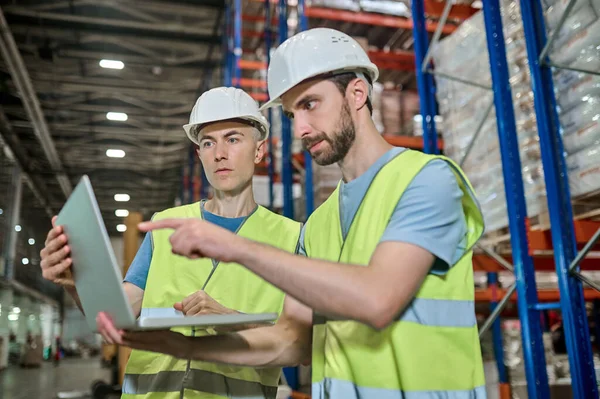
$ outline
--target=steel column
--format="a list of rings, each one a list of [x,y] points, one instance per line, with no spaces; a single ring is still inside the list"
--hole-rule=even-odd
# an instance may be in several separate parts
[[[190,204],[194,202],[194,184],[195,154],[194,147],[190,142],[188,153],[188,170],[189,168],[187,179],[188,177],[188,199],[187,203]]]
[[[537,296],[533,263],[528,251],[526,220],[527,216],[516,127],[509,76],[499,0],[484,1],[483,8],[495,106],[506,198],[512,198],[507,203],[509,225],[517,290],[517,299],[521,328],[527,384],[528,395],[529,399],[540,398],[549,398],[549,389],[539,312],[529,306],[537,302]]]
[[[291,146],[292,142],[290,121],[281,111],[281,117],[282,169],[283,208],[283,215],[290,218],[294,218],[293,189],[293,180],[291,158]],[[287,38],[288,29],[287,24],[287,4],[286,0],[279,0],[278,5],[278,20],[279,24],[278,31],[280,44],[284,42]]]
[[[501,390],[503,385],[508,383],[508,376],[505,364],[504,363],[504,357],[502,333],[500,318],[498,316],[492,325],[493,347],[495,357],[497,365],[499,381],[499,386]],[[487,274],[488,282],[488,286],[492,291],[492,299],[490,302],[490,310],[493,312],[498,304],[496,291],[498,287],[498,273],[495,272]]]
[[[600,353],[600,300],[597,299],[593,301],[592,317],[593,316],[595,327],[594,331],[595,333],[595,344],[597,353]]]
[[[234,0],[234,11],[233,9],[234,17],[233,25],[234,31],[234,45],[232,59],[233,67],[233,71],[234,79],[236,87],[241,87],[240,78],[241,80],[241,73],[240,62],[243,51],[242,48],[242,0]]]
[[[228,87],[232,86],[232,72],[231,67],[232,45],[231,41],[233,40],[231,33],[231,0],[226,0],[225,5],[225,19],[223,39],[224,49],[224,58],[223,62],[224,64],[223,71],[224,83],[223,81],[224,86]]]
[[[415,70],[417,81],[420,105],[420,112],[422,116],[423,140],[424,152],[436,154],[439,153],[437,142],[437,134],[434,117],[436,113],[435,98],[435,89],[432,74],[422,72],[422,67],[428,46],[428,35],[425,24],[425,13],[423,0],[412,0],[413,29],[415,60],[416,66]]]
[[[16,260],[16,254],[18,233],[15,229],[15,225],[19,224],[21,207],[22,203],[21,199],[22,195],[22,171],[20,167],[16,165],[13,166],[12,183],[12,202],[6,219],[7,221],[5,226],[6,242],[3,257],[5,261],[4,268],[4,278],[9,281],[12,281],[14,277],[14,268]]]
[[[311,155],[308,151],[304,151],[305,175],[305,190],[306,200],[305,204],[306,208],[306,220],[311,215],[314,210],[314,194],[313,171],[313,163]],[[308,21],[305,12],[305,0],[298,0],[297,8],[300,30],[301,31],[309,30]]]
[[[209,188],[210,184],[207,178],[204,168],[203,168],[201,163],[200,162],[201,186],[201,190],[200,195],[202,200],[208,198]]]
[[[272,134],[269,134],[268,139],[268,165],[269,187],[269,207],[272,211],[274,207],[274,190],[275,176],[273,142]],[[267,69],[270,64],[272,44],[272,20],[271,15],[270,0],[265,0],[265,39],[266,53]],[[272,126],[272,108],[268,108],[267,115],[270,126]]]
[[[586,311],[581,282],[569,275],[569,264],[575,259],[577,250],[573,222],[570,191],[562,141],[560,135],[560,130],[551,71],[549,67],[540,64],[539,58],[546,43],[546,31],[541,0],[520,0],[528,56],[540,144],[551,226],[552,239],[560,296],[561,307],[564,323],[566,342],[572,379],[573,398],[583,398],[598,397],[598,393]]]

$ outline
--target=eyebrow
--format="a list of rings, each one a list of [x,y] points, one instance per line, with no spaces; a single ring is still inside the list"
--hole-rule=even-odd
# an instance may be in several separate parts
[[[224,138],[228,138],[235,135],[242,135],[244,134],[239,131],[235,130],[232,130],[224,134]],[[209,134],[206,134],[199,140],[200,142],[206,140],[211,140],[215,141],[215,138]]]
[[[317,95],[313,94],[307,94],[299,100],[298,100],[294,106],[295,110],[302,107],[308,103],[312,101],[314,101],[319,99],[321,98]],[[293,117],[293,113],[290,111],[283,110],[285,116],[291,119]]]

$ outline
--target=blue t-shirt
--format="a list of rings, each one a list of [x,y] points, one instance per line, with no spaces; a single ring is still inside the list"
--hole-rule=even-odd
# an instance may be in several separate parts
[[[131,283],[142,289],[145,289],[152,257],[152,251],[153,247],[151,239],[151,234],[146,234],[140,247],[136,255],[125,276],[124,281]],[[204,209],[204,203],[202,202],[203,217],[208,221],[234,232],[236,232],[247,217],[231,218],[223,217],[209,212]]]
[[[443,274],[465,253],[467,228],[461,200],[463,194],[449,165],[444,160],[433,160],[426,165],[415,177],[409,185],[398,203],[380,242],[389,241],[405,242],[419,246],[436,256],[436,260],[432,268],[431,273]],[[372,181],[380,169],[406,148],[396,147],[383,154],[363,175],[347,183],[342,182],[340,188],[340,197],[342,233],[345,239],[353,219]],[[300,240],[300,253],[305,255],[304,242],[304,227]]]

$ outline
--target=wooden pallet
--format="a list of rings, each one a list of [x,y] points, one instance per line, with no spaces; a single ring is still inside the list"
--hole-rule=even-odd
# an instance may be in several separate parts
[[[572,200],[573,215],[575,220],[581,220],[600,221],[600,189],[593,192],[577,197]],[[492,231],[486,232],[480,242],[483,245],[492,248],[497,252],[506,251],[510,251],[510,234],[508,226]],[[533,231],[545,231],[550,229],[550,219],[548,210],[529,218],[529,229]]]

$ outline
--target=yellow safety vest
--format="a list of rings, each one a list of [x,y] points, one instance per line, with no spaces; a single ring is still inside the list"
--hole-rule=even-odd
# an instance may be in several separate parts
[[[197,361],[189,361],[155,353],[133,350],[127,365],[122,398],[168,399],[191,398],[213,399],[218,398],[275,398],[281,370],[280,368],[260,368],[240,367]],[[172,230],[155,230],[152,234],[154,248],[141,309],[154,308],[172,308],[174,303],[201,289],[213,268],[213,261],[209,259],[192,260],[172,254],[169,240]],[[283,292],[239,264],[219,264],[204,291],[225,307],[245,313],[271,312],[281,314],[284,300]],[[236,234],[292,252],[297,250],[301,227],[299,223],[279,215],[260,206],[243,223]],[[166,210],[155,215],[153,221],[168,218],[202,218],[200,202]],[[193,331],[189,328],[172,329],[187,335],[204,335],[210,332]]]
[[[443,159],[450,165],[464,194],[462,200],[467,226],[467,250],[445,275],[428,275],[413,301],[391,326],[379,331],[359,322],[347,320],[337,321],[315,317],[313,333],[312,376],[312,399],[353,399],[424,398],[480,399],[485,397],[483,366],[474,306],[474,285],[472,265],[472,247],[483,233],[483,219],[469,182],[457,165],[445,157],[428,155],[407,149],[398,155],[381,169],[372,182],[349,229],[347,239],[343,240],[340,221],[339,186],[325,203],[316,210],[306,223],[305,246],[307,256],[337,262],[367,266],[401,197],[409,184],[422,168],[433,159]]]

